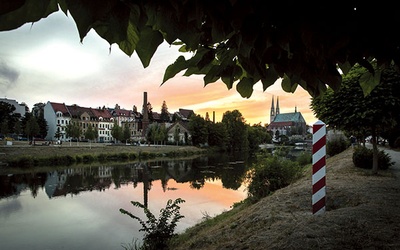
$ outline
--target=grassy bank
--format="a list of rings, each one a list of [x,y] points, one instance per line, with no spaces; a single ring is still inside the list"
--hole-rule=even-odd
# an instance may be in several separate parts
[[[34,146],[30,145],[26,142],[16,142],[9,146],[3,145],[0,148],[0,173],[5,171],[9,172],[13,169],[30,169],[34,167],[39,167],[50,166],[54,167],[61,166],[68,166],[74,164],[83,164],[97,161],[103,162],[130,161],[169,158],[184,157],[196,155],[204,153],[204,150],[190,146],[148,146],[112,145],[91,143],[66,143],[59,145],[41,146],[43,145]]]
[[[312,195],[311,176],[311,167],[306,169],[304,177],[285,188],[278,190],[271,195],[254,204],[242,204],[214,218],[207,218],[202,222],[180,234],[171,245],[171,249],[177,250],[184,249],[212,250],[227,249],[247,249],[251,250],[262,249],[400,249],[400,184],[395,174],[396,170],[383,171],[378,175],[371,175],[368,170],[356,168],[352,162],[353,148],[349,149],[327,160],[327,198],[326,213],[316,216],[311,213],[311,199]]]

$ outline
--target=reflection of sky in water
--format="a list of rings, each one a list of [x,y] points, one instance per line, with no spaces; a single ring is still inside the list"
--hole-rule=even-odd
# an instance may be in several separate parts
[[[10,198],[5,201],[7,202],[2,202],[0,199],[0,217],[3,218],[9,218],[9,217],[11,214],[19,212],[22,208],[22,206],[19,200],[14,198]]]
[[[77,195],[60,196],[49,199],[44,189],[39,189],[38,194],[34,199],[29,191],[24,191],[18,197],[0,200],[0,250],[15,249],[123,249],[122,244],[131,243],[132,237],[141,238],[143,232],[139,232],[140,224],[126,215],[120,214],[119,209],[123,208],[144,219],[143,211],[131,205],[130,201],[138,201],[143,203],[143,184],[139,183],[135,189],[131,183],[116,189],[112,186],[104,191],[81,192]],[[148,196],[149,208],[158,219],[160,209],[164,208],[168,199],[181,198],[187,202],[180,204],[181,208],[180,213],[185,216],[178,225],[177,229],[178,233],[199,222],[205,214],[213,216],[229,209],[232,204],[245,198],[246,194],[243,188],[236,191],[222,188],[221,182],[206,182],[201,190],[191,189],[188,183],[177,183],[173,180],[168,180],[168,187],[175,189],[163,191],[161,181],[153,181]]]

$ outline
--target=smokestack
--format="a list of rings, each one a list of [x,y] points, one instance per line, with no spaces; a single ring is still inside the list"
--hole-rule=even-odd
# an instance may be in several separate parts
[[[215,111],[213,111],[213,123],[215,123]]]
[[[143,111],[142,128],[142,136],[144,136],[146,135],[146,131],[149,123],[148,113],[147,104],[148,103],[147,98],[147,92],[144,92],[143,101]]]
[[[144,92],[143,103],[143,120],[148,120],[148,115],[147,102],[148,104],[147,97],[147,92]]]

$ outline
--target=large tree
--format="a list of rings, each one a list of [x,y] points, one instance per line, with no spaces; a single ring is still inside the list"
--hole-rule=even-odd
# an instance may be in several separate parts
[[[189,129],[191,135],[192,145],[198,146],[199,145],[208,143],[208,136],[207,123],[204,118],[199,115],[192,115],[191,117],[188,125]]]
[[[248,135],[247,126],[244,118],[241,113],[238,110],[226,111],[223,115],[221,123],[224,124],[228,134],[228,148],[231,152],[240,151],[247,151],[249,148]]]
[[[365,70],[360,67],[355,67],[348,75],[344,77],[343,84],[339,90],[335,92],[330,88],[322,95],[312,99],[311,108],[317,117],[331,127],[340,129],[352,134],[361,136],[363,139],[367,135],[371,135],[372,139],[374,156],[373,161],[373,173],[377,173],[378,169],[378,158],[377,137],[385,131],[399,125],[397,123],[400,119],[400,98],[398,94],[400,91],[400,74],[393,69],[387,69],[382,72],[382,82],[367,96],[365,96],[360,86],[365,80]]]
[[[184,75],[203,74],[205,85],[221,79],[230,90],[236,82],[236,89],[244,97],[251,97],[254,83],[261,82],[264,91],[279,78],[283,78],[282,89],[293,93],[299,84],[314,97],[325,90],[327,85],[337,90],[341,83],[342,77],[338,69],[345,73],[357,63],[367,68],[371,74],[375,72],[370,63],[375,58],[381,68],[393,63],[400,66],[400,36],[395,32],[400,25],[400,20],[396,1],[332,1],[328,2],[241,0],[196,1],[154,0],[100,0],[96,1],[80,0],[3,0],[0,5],[0,31],[15,29],[26,23],[35,22],[61,9],[64,13],[72,16],[77,26],[81,42],[92,29],[111,44],[115,43],[129,56],[136,52],[144,67],[148,66],[159,45],[165,41],[170,44],[177,44],[181,52],[192,52],[190,60],[180,56],[174,64],[167,68],[162,83],[184,70]],[[368,93],[379,81],[379,75],[362,88]]]
[[[4,102],[0,101],[0,133],[6,135],[13,132],[17,132],[19,131],[15,131],[15,127],[20,119],[20,114],[18,113],[14,113],[14,112],[16,108],[12,105],[6,102]]]

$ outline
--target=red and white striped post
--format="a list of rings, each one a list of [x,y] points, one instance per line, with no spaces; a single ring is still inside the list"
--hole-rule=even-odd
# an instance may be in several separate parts
[[[313,172],[312,179],[312,210],[313,214],[321,214],[325,212],[326,192],[326,136],[326,125],[322,121],[318,121],[313,124],[313,131],[312,162],[313,166],[312,168]]]

